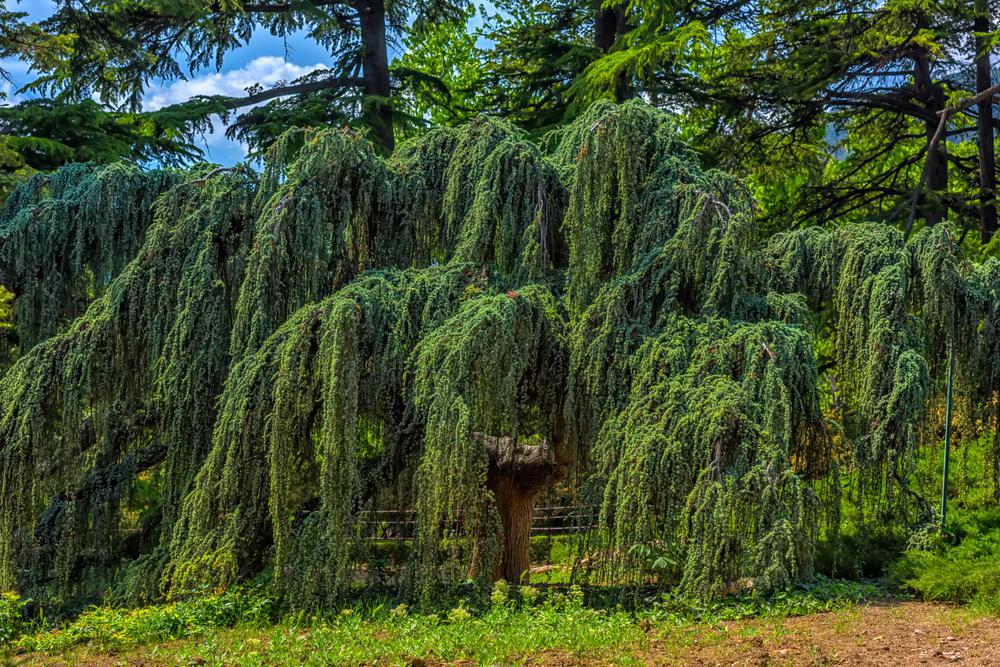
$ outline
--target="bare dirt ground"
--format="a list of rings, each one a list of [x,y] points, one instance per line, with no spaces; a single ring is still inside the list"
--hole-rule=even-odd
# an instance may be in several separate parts
[[[744,621],[651,633],[648,643],[630,654],[638,664],[655,665],[729,666],[814,665],[865,665],[903,667],[909,665],[927,665],[1000,666],[1000,619],[976,617],[965,611],[942,605],[914,602],[898,602],[859,607],[845,611],[785,619]],[[525,663],[537,667],[607,664],[608,660],[598,655],[582,657],[553,650],[530,658]]]

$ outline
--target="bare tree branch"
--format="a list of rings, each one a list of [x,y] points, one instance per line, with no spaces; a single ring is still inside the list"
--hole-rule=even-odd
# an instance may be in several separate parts
[[[362,77],[332,77],[316,81],[277,87],[269,89],[240,98],[234,97],[217,98],[228,111],[264,102],[276,98],[337,88],[359,88],[365,86]]]
[[[918,184],[911,196],[910,211],[904,233],[904,238],[909,238],[916,215],[917,202],[927,180],[928,166],[933,158],[941,139],[946,133],[947,122],[951,116],[1000,94],[1000,84],[996,84],[971,97],[961,100],[956,104],[947,107],[938,113],[939,118],[936,130],[927,147],[927,155]]]

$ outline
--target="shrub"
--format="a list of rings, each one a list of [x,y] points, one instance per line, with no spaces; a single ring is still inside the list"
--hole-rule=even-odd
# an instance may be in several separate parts
[[[21,648],[30,651],[60,651],[76,645],[95,644],[114,649],[121,649],[141,644],[174,640],[200,634],[215,628],[242,626],[261,627],[274,621],[274,608],[272,600],[255,589],[235,589],[219,595],[211,595],[171,604],[129,610],[106,607],[95,607],[85,612],[72,622],[61,628],[22,638],[19,643]]]
[[[936,548],[908,550],[892,569],[893,576],[926,599],[967,603],[986,612],[1000,613],[1000,513],[994,511],[977,513],[960,518],[952,527],[956,544],[940,543]]]
[[[4,648],[20,637],[25,628],[24,611],[27,602],[14,593],[5,593],[0,596],[0,649]]]
[[[708,601],[675,593],[666,594],[653,605],[653,615],[658,618],[667,618],[682,622],[714,622],[722,620],[730,621],[758,617],[790,617],[831,611],[885,596],[884,590],[872,583],[829,578],[818,574],[811,580],[800,584],[788,591],[779,591],[769,595],[762,595],[753,591],[734,596]]]
[[[495,606],[502,606],[508,603],[511,591],[509,583],[502,579],[494,583],[494,587],[490,597],[491,603]]]

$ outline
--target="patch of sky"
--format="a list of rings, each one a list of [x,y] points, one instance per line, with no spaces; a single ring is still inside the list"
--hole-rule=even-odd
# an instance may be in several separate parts
[[[154,79],[143,97],[142,109],[151,111],[201,95],[241,96],[246,94],[246,89],[255,84],[268,88],[280,81],[291,81],[315,70],[328,67],[329,53],[302,31],[281,38],[259,28],[247,43],[227,53],[219,70],[213,68],[190,71],[185,79],[167,81]],[[245,159],[247,152],[245,145],[226,136],[224,123],[219,119],[214,120],[212,130],[202,135],[197,142],[204,151],[206,160],[228,166]],[[15,104],[36,94],[21,89],[39,74],[30,70],[26,63],[11,60],[0,63],[0,67],[9,73],[11,81],[0,81],[0,103]],[[1,0],[12,10],[26,13],[30,21],[42,21],[55,11],[55,4],[49,0],[24,0],[14,3],[9,0]],[[479,4],[467,28],[476,33],[485,25],[483,17],[495,15],[498,10],[491,1]],[[391,61],[403,54],[399,43],[390,47]],[[480,48],[489,48],[488,40],[480,36]]]

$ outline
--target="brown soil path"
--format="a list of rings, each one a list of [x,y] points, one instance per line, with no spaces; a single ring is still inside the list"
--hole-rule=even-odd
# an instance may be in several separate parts
[[[652,630],[647,645],[628,656],[640,664],[653,665],[731,666],[834,665],[903,667],[913,665],[1000,666],[1000,618],[978,617],[966,611],[942,605],[917,602],[896,602],[859,607],[842,611],[785,619],[743,621],[665,631]],[[538,667],[609,664],[606,656],[575,656],[554,650],[531,658],[526,663]]]
[[[691,651],[689,664],[727,664],[758,665],[775,664],[810,665],[872,665],[887,666],[932,664],[1000,665],[1000,622],[996,619],[975,619],[966,613],[937,605],[918,603],[903,603],[861,607],[847,612],[812,615],[769,624],[759,622],[745,627],[758,631],[753,635],[702,650]]]

